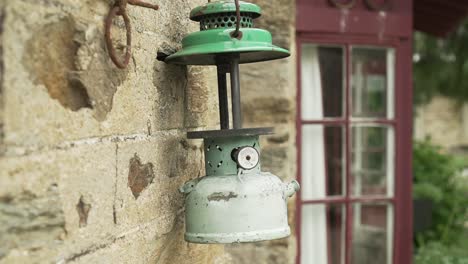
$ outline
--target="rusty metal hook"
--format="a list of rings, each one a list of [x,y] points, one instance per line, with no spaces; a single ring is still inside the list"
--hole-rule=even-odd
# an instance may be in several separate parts
[[[131,45],[132,41],[131,36],[131,27],[129,18],[126,12],[122,12],[120,7],[116,5],[110,11],[106,19],[105,32],[106,44],[109,55],[111,59],[118,68],[123,69],[128,65],[131,55]],[[114,17],[118,15],[121,15],[124,21],[126,29],[126,49],[124,58],[122,62],[117,59],[114,46],[113,46],[111,34],[111,27]]]
[[[241,39],[242,37],[242,33],[240,30],[240,23],[241,19],[240,10],[239,0],[234,0],[236,8],[236,20],[237,18],[236,24],[236,28],[235,30],[231,32],[231,37],[238,38],[236,39]]]
[[[152,9],[157,11],[159,8],[159,6],[155,4],[152,4],[144,2],[140,0],[128,0],[128,2],[129,4],[138,6]]]
[[[143,2],[139,0],[118,0],[110,10],[106,18],[105,23],[105,36],[108,53],[110,57],[113,62],[118,68],[123,69],[127,66],[130,60],[131,56],[132,32],[131,23],[127,13],[126,8],[127,3],[151,9],[158,10],[160,6],[147,3]],[[125,24],[126,32],[126,49],[123,61],[119,60],[116,55],[115,48],[113,45],[111,33],[111,26],[113,21],[116,16],[122,16]]]

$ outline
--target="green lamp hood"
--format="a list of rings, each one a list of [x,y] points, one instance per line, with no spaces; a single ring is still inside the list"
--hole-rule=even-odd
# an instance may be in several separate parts
[[[189,34],[182,41],[182,49],[166,58],[165,62],[174,64],[189,65],[215,65],[220,64],[230,56],[239,56],[239,63],[248,63],[272,60],[288,57],[290,54],[288,50],[276,46],[272,44],[272,36],[268,31],[261,29],[253,28],[253,19],[258,18],[261,14],[261,10],[259,6],[241,1],[239,6],[241,15],[240,30],[243,35],[239,38],[231,37],[231,32],[235,30],[237,18],[235,5],[233,1],[222,0],[211,2],[193,9],[189,15],[192,20],[200,22],[200,31]]]

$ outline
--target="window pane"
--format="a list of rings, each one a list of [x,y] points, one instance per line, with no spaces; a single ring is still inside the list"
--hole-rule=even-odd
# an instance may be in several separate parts
[[[351,187],[353,196],[380,195],[393,196],[394,168],[394,145],[393,128],[386,126],[353,126],[351,132]]]
[[[352,62],[351,76],[352,116],[354,117],[393,118],[394,90],[394,72],[395,62],[393,49],[372,48],[364,47],[358,48],[354,47],[351,52]]]
[[[345,247],[344,243],[345,239],[345,207],[342,205],[330,205],[318,204],[316,205],[305,205],[302,207],[301,236],[301,263],[328,264],[340,264],[344,263],[344,253]]]
[[[393,246],[393,209],[392,205],[386,204],[358,204],[360,203],[352,205],[353,234],[351,258],[353,264],[373,264],[377,263],[382,264],[392,264]]]
[[[344,108],[343,91],[344,83],[343,79],[344,73],[344,62],[343,64],[344,53],[342,47],[328,47],[309,44],[303,44],[301,52],[301,62],[302,112],[302,119],[322,119],[325,117],[342,117]]]
[[[309,125],[302,126],[302,133],[301,188],[302,200],[320,199],[329,196],[337,196],[344,195],[345,184],[344,155],[344,128],[339,126]]]

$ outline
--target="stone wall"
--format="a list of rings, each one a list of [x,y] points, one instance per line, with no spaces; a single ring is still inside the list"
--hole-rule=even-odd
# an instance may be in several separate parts
[[[230,257],[221,245],[196,245],[183,242],[183,196],[176,190],[184,181],[204,174],[202,150],[199,142],[186,140],[185,132],[189,129],[214,128],[217,124],[217,98],[215,72],[212,68],[170,66],[155,60],[158,49],[164,46],[177,47],[185,33],[198,30],[198,25],[187,19],[190,9],[205,2],[201,0],[182,1],[162,0],[146,0],[160,5],[159,11],[133,6],[127,7],[133,27],[133,55],[127,70],[118,70],[108,58],[103,35],[104,20],[111,4],[111,0],[16,0],[0,2],[0,263],[230,263]],[[121,54],[125,41],[124,23],[118,18],[112,29],[116,46]]]
[[[262,148],[262,169],[277,175],[283,180],[290,181],[296,177],[295,117],[296,111],[296,77],[295,38],[295,2],[287,0],[254,0],[262,9],[263,13],[261,17],[255,21],[255,27],[263,28],[269,30],[273,36],[273,43],[290,50],[292,54],[290,58],[274,61],[242,65],[240,69],[241,73],[241,91],[244,127],[275,127],[275,135],[264,137],[261,142]],[[242,244],[235,244],[226,246],[226,251],[230,253],[235,264],[276,264],[295,263],[296,252],[295,221],[294,215],[295,211],[295,196],[288,201],[289,222],[293,234],[288,238],[258,243]]]
[[[451,152],[457,154],[464,154],[468,156],[468,104],[461,105],[454,100],[440,96],[436,96],[427,104],[417,108],[415,120],[414,137],[419,140],[422,140],[428,138],[435,144],[439,145]]]

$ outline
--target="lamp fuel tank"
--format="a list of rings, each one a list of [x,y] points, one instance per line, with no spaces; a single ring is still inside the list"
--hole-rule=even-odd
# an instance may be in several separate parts
[[[240,129],[223,135],[222,131],[215,131],[193,132],[192,136],[204,136],[204,145],[206,176],[189,181],[179,189],[185,196],[186,231],[185,238],[188,242],[203,243],[224,243],[249,242],[282,238],[290,234],[287,213],[287,199],[300,188],[296,180],[285,184],[276,176],[268,172],[261,172],[259,136],[254,133],[261,129]]]

